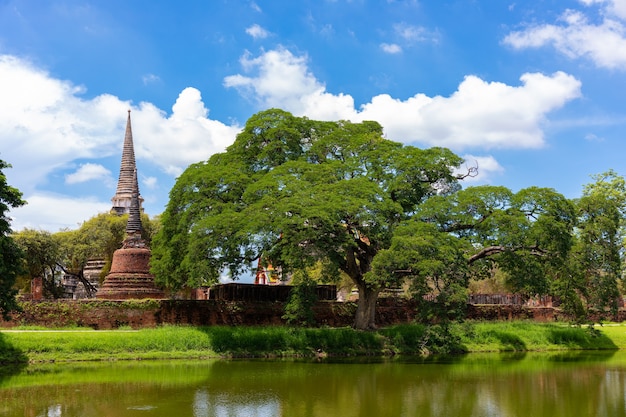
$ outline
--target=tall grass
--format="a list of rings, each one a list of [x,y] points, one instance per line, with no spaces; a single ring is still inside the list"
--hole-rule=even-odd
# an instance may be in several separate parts
[[[217,327],[206,329],[210,335],[213,350],[218,353],[229,355],[285,355],[293,354],[297,355],[326,354],[346,355],[355,354],[382,354],[384,345],[383,340],[377,333],[360,332],[349,328],[327,328],[323,329],[292,327]]]
[[[452,324],[446,327],[415,324],[395,326],[374,332],[363,332],[348,328],[307,328],[280,326],[270,327],[195,327],[170,326],[138,330],[29,330],[0,332],[0,362],[94,360],[190,358],[264,356],[368,355],[478,352],[531,351],[626,348],[626,325],[593,329],[556,324],[545,324],[530,322],[468,322]]]

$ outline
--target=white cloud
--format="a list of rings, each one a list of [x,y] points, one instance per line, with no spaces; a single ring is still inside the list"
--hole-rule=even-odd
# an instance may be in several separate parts
[[[247,34],[254,38],[255,39],[263,39],[268,37],[269,36],[269,32],[257,24],[253,24],[253,25],[249,27],[245,30]]]
[[[392,36],[395,42],[387,43],[381,43],[380,47],[383,52],[390,54],[397,54],[403,52],[403,49],[407,49],[418,43],[430,42],[433,43],[438,43],[440,36],[438,32],[429,30],[424,27],[411,25],[404,23],[397,23],[393,25],[393,34]]]
[[[275,107],[282,108],[295,114],[323,120],[377,120],[382,124],[389,139],[406,143],[416,143],[429,146],[447,146],[457,151],[470,148],[537,148],[544,144],[543,126],[549,113],[580,96],[581,83],[572,76],[561,72],[550,75],[535,73],[522,74],[520,86],[510,86],[502,83],[485,81],[475,76],[467,76],[450,97],[429,97],[423,94],[417,94],[405,100],[396,99],[386,94],[376,96],[359,109],[355,109],[353,99],[350,95],[328,93],[323,85],[308,70],[306,57],[297,57],[287,50],[279,49],[262,53],[259,57],[251,58],[248,53],[241,59],[244,70],[252,76],[240,74],[226,77],[225,86],[236,88],[253,100],[262,108]]]
[[[569,9],[560,16],[560,24],[544,24],[531,26],[525,30],[513,32],[504,38],[504,43],[517,49],[534,48],[550,45],[563,54],[571,58],[587,58],[594,62],[598,67],[613,69],[626,69],[626,28],[623,23],[626,18],[626,0],[583,0],[582,3],[588,6],[599,4],[603,6],[603,21],[599,24],[590,23],[588,17],[583,12]]]
[[[393,26],[395,34],[407,43],[411,44],[419,42],[438,42],[439,36],[437,32],[431,31],[421,26],[417,26],[411,25],[404,23],[398,23]]]
[[[579,0],[583,5],[590,6],[594,4],[606,4],[605,12],[606,14],[617,17],[623,20],[626,20],[626,0]]]
[[[546,119],[547,114],[580,95],[580,82],[570,75],[560,72],[548,76],[536,73],[521,75],[521,86],[511,86],[496,82],[487,82],[475,76],[467,76],[450,97],[428,97],[420,93],[403,101],[384,95],[375,96],[371,102],[363,106],[358,118],[376,120],[382,124],[388,137],[401,142],[416,142],[431,146],[444,146],[457,150],[472,148],[488,149],[493,148],[536,148],[542,146],[544,142],[542,126]]]
[[[96,180],[111,183],[113,179],[112,176],[111,171],[99,164],[87,163],[81,165],[74,173],[66,175],[65,180],[66,184],[74,184]]]
[[[169,118],[159,109],[149,103],[141,103],[138,110],[132,111],[133,134],[136,155],[140,158],[144,158],[156,164],[169,174],[175,176],[180,175],[189,164],[208,159],[214,153],[224,151],[226,147],[232,143],[241,129],[238,125],[230,126],[208,118],[208,111],[205,107],[199,90],[189,87],[182,91],[172,109],[172,114]]]
[[[395,54],[400,53],[402,52],[402,48],[398,45],[396,44],[392,44],[382,43],[380,46],[383,51],[390,54]]]
[[[584,137],[586,140],[594,142],[603,142],[604,140],[604,138],[592,133],[589,133],[584,136]]]
[[[615,0],[611,1],[607,0],[606,2],[609,4],[608,9],[610,13],[623,20],[626,20],[626,1],[624,0]]]
[[[81,223],[100,213],[108,212],[111,208],[111,202],[102,202],[92,198],[77,198],[59,195],[53,195],[45,193],[38,193],[24,196],[28,203],[27,205],[11,210],[10,216],[12,219],[11,226],[14,231],[19,231],[25,228],[29,228],[45,230],[55,232],[65,228],[77,229]]]
[[[142,77],[142,81],[144,85],[147,85],[156,82],[160,81],[160,77],[154,74],[146,74]]]
[[[240,59],[244,72],[257,72],[257,76],[250,77],[239,74],[226,77],[224,81],[224,86],[235,88],[242,94],[254,102],[261,108],[279,107],[300,115],[305,115],[325,119],[337,119],[336,115],[354,114],[354,102],[352,97],[340,95],[334,96],[325,92],[325,88],[308,69],[306,56],[300,57],[294,56],[289,50],[281,49],[267,51],[257,58],[252,58],[248,52]]]

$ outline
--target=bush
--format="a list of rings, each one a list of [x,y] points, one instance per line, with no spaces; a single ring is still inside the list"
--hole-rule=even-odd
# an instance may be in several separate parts
[[[316,291],[317,283],[311,279],[306,271],[297,271],[294,277],[293,286],[288,301],[285,306],[285,314],[281,317],[286,320],[288,324],[302,326],[311,326],[315,324],[315,320],[313,307],[318,300]]]

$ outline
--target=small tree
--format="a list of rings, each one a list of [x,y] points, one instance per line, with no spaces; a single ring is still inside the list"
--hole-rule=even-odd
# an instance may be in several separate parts
[[[294,275],[292,283],[292,289],[287,303],[285,306],[285,313],[282,317],[290,324],[308,326],[315,324],[315,318],[313,308],[318,299],[316,291],[317,284],[309,275],[305,269],[297,271]]]
[[[42,279],[44,293],[46,297],[59,298],[63,296],[64,292],[64,288],[61,281],[61,270],[58,266],[60,254],[59,245],[57,241],[50,232],[32,229],[25,229],[13,235],[16,242],[25,254],[25,258],[24,262],[30,279],[37,278]]]

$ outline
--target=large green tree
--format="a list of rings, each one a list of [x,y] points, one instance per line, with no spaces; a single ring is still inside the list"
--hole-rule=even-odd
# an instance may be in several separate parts
[[[297,117],[280,110],[272,109],[254,115],[226,152],[214,155],[208,161],[191,165],[178,179],[170,194],[170,199],[162,218],[162,228],[154,239],[152,267],[158,282],[174,289],[213,283],[226,271],[236,278],[249,269],[261,255],[286,274],[322,263],[324,277],[334,280],[342,271],[351,278],[360,293],[354,327],[365,329],[375,327],[375,303],[380,290],[388,284],[384,281],[372,281],[365,278],[377,253],[390,245],[396,226],[413,215],[419,206],[430,197],[455,190],[459,187],[453,171],[463,160],[447,149],[433,148],[424,150],[390,141],[384,138],[381,126],[375,122],[326,122]]]
[[[19,190],[9,185],[3,170],[11,166],[4,161],[0,160],[0,312],[6,319],[9,312],[17,308],[15,297],[16,291],[13,287],[17,277],[22,271],[23,263],[22,265],[23,254],[10,235],[11,235],[10,219],[8,213],[11,208],[15,208],[21,206],[25,203]]]

